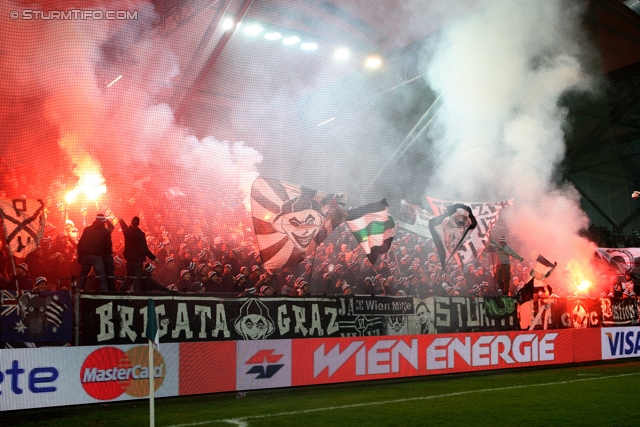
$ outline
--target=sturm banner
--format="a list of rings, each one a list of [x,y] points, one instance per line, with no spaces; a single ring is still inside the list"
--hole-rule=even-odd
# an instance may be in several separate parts
[[[514,299],[506,297],[497,299],[493,298],[478,298],[438,296],[425,299],[414,299],[415,315],[389,315],[384,317],[384,335],[426,334],[488,331],[517,329],[517,306]]]
[[[353,298],[240,298],[231,300],[204,296],[156,296],[155,301],[155,311],[161,342],[217,341],[222,340],[255,340],[318,337],[373,336],[382,335],[382,317],[354,314]],[[102,294],[83,294],[80,301],[81,330],[81,345],[112,344],[130,344],[147,342],[144,333],[148,319],[147,306],[148,296],[117,296]]]
[[[491,331],[503,329],[510,330],[517,329],[516,325],[518,324],[516,305],[512,298],[502,298],[498,300],[491,298],[442,297],[438,295],[434,302],[434,327],[436,333]]]

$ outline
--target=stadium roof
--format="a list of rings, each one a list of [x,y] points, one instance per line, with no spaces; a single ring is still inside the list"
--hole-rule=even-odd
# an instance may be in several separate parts
[[[171,104],[182,122],[204,135],[212,120],[225,124],[221,137],[230,139],[247,137],[241,126],[229,126],[233,110],[275,109],[279,111],[276,121],[288,115],[300,115],[298,105],[277,102],[283,92],[316,111],[305,115],[304,120],[318,124],[358,105],[357,100],[340,98],[341,107],[328,111],[317,99],[334,97],[338,81],[358,83],[363,78],[376,80],[374,92],[357,94],[359,100],[384,102],[384,94],[413,85],[417,91],[425,91],[415,53],[426,38],[437,36],[446,19],[471,13],[479,2],[442,0],[422,2],[391,0],[285,0],[271,1],[249,0],[156,0],[154,4],[161,18],[155,23],[159,33],[180,53],[181,68],[186,70],[171,94]],[[593,222],[623,229],[635,219],[640,211],[628,201],[631,190],[640,188],[640,14],[640,1],[594,0],[581,3],[587,10],[583,24],[597,50],[592,66],[604,77],[601,94],[567,98],[569,131],[563,179],[573,180],[583,198],[582,203]],[[320,62],[332,61],[335,49],[348,47],[351,62],[332,69],[332,73],[316,74]],[[362,78],[366,71],[363,62],[370,55],[376,55],[384,61],[381,69]],[[431,16],[416,25],[411,18],[418,6],[421,16]],[[408,132],[419,116],[410,116],[405,124]],[[293,36],[291,47],[280,42]],[[230,21],[239,22],[239,26],[230,26]],[[305,42],[308,51],[299,48]],[[256,61],[264,65],[256,70]],[[206,121],[201,113],[206,110]],[[249,127],[261,124],[249,123]]]

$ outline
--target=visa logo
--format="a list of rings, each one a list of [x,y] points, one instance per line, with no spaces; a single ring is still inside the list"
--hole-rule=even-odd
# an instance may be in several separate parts
[[[632,329],[628,330],[621,330],[613,332],[603,332],[607,338],[608,347],[603,348],[603,353],[605,353],[608,348],[610,357],[630,357],[640,355],[640,330],[636,329]]]

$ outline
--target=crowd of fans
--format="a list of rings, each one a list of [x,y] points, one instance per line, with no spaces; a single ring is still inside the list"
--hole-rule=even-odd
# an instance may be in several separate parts
[[[264,269],[254,238],[252,219],[239,197],[228,197],[219,203],[217,211],[205,213],[195,208],[183,198],[162,197],[150,198],[142,191],[121,202],[128,214],[140,218],[140,227],[146,234],[147,246],[156,259],[144,264],[139,289],[134,289],[127,280],[122,222],[131,218],[119,217],[107,206],[76,207],[48,198],[45,202],[46,228],[40,246],[24,259],[11,260],[5,246],[0,254],[0,287],[6,289],[72,289],[78,282],[80,271],[77,255],[78,238],[97,213],[102,213],[115,228],[112,233],[114,274],[109,279],[109,292],[137,291],[179,293],[211,293],[223,297],[284,295],[291,296],[357,294],[394,296],[403,295],[424,298],[437,295],[464,296],[492,296],[501,294],[495,282],[496,255],[487,250],[462,270],[452,258],[443,271],[432,240],[399,228],[390,251],[382,256],[372,265],[346,226],[342,225],[317,247],[315,254],[298,265],[275,270]],[[582,233],[600,246],[611,247],[626,245],[640,246],[640,237],[637,233],[625,238],[595,225]],[[515,295],[518,288],[528,281],[533,262],[512,260],[509,294]],[[624,296],[635,296],[631,277],[606,277],[608,293]],[[85,292],[98,291],[97,280],[88,280]]]
[[[629,235],[625,235],[618,231],[613,230],[607,227],[590,224],[590,226],[586,229],[581,230],[580,235],[595,243],[598,247],[607,248],[621,248],[640,247],[640,231],[633,229]]]

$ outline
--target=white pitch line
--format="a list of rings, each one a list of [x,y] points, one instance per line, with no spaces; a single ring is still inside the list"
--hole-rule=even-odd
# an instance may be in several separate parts
[[[191,423],[168,426],[169,427],[187,427],[205,425],[216,423],[223,423],[234,424],[243,427],[248,427],[247,420],[304,414],[325,411],[391,404],[435,399],[479,393],[529,388],[568,384],[579,382],[609,379],[640,375],[640,371],[636,373],[622,374],[611,376],[592,377],[573,380],[555,382],[513,386],[506,387],[472,390],[435,395],[374,402],[370,402],[319,408],[270,414],[258,415],[228,419],[222,419],[203,421],[195,423]]]

